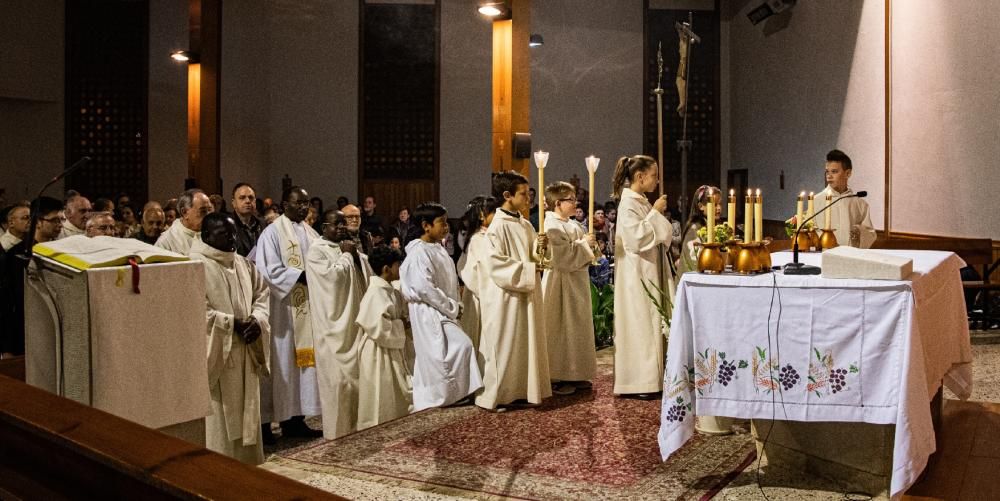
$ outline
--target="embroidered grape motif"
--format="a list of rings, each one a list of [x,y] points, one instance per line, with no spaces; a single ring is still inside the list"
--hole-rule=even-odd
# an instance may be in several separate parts
[[[686,410],[684,406],[680,405],[672,405],[668,410],[667,416],[666,418],[668,422],[680,421],[683,420],[686,414]]]
[[[799,381],[800,377],[796,370],[789,364],[781,368],[779,374],[779,382],[782,386],[783,390],[787,391],[796,385]]]
[[[830,371],[829,382],[832,389],[832,393],[837,393],[846,387],[846,380],[847,370],[843,369],[834,369]]]
[[[735,373],[736,367],[732,362],[727,360],[723,360],[719,368],[717,377],[717,381],[724,386],[728,386],[732,379]]]

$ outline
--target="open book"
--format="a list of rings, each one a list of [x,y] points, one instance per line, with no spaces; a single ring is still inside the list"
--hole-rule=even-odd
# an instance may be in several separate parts
[[[84,270],[92,268],[110,267],[127,265],[129,258],[135,258],[138,263],[158,263],[190,260],[186,256],[144,243],[136,239],[127,239],[104,236],[90,238],[83,235],[77,235],[62,239],[33,245],[34,253],[51,259],[77,269]]]

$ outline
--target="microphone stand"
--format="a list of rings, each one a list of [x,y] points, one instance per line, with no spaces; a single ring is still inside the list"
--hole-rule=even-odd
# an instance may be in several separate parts
[[[799,254],[798,237],[803,228],[805,228],[806,224],[820,214],[829,209],[839,201],[850,198],[863,198],[868,195],[866,191],[860,191],[855,194],[840,197],[835,200],[799,224],[797,229],[793,237],[793,262],[785,265],[782,272],[786,275],[817,275],[821,273],[821,268],[816,266],[806,265],[798,261]]]
[[[61,180],[76,170],[87,164],[92,158],[88,156],[84,156],[61,173],[53,178],[46,184],[45,184],[31,203],[30,212],[30,221],[28,233],[25,237],[25,241],[26,249],[25,254],[20,257],[26,261],[30,261],[33,256],[33,252],[34,238],[37,225],[37,220],[40,198],[49,187]]]

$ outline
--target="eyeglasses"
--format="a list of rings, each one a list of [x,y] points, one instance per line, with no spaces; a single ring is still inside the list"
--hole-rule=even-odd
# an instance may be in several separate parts
[[[570,202],[576,203],[577,201],[578,200],[574,197],[570,198],[567,198],[559,199],[558,198],[557,203]]]
[[[67,221],[67,218],[64,216],[56,216],[58,217],[43,218],[39,218],[40,221],[43,221],[48,223],[57,224],[61,224]]]

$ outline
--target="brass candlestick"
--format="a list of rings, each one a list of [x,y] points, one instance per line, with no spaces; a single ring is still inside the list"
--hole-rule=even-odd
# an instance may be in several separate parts
[[[834,231],[829,229],[827,230],[823,230],[821,235],[819,239],[819,246],[820,250],[827,249],[831,249],[839,246]]]
[[[771,255],[768,247],[771,242],[769,238],[759,242],[760,246],[758,252],[758,259],[759,271],[762,273],[766,273],[770,271],[772,264]]]
[[[725,269],[726,261],[722,255],[721,251],[722,243],[701,243],[701,249],[698,256],[698,270],[700,273],[715,274],[721,274]]]
[[[753,242],[741,242],[737,244],[739,250],[737,256],[734,271],[745,275],[755,273],[759,270],[758,257],[757,249],[761,243]]]
[[[534,261],[538,269],[543,270],[548,270],[551,266],[551,260],[548,256],[547,239],[539,238],[536,241]],[[545,237],[546,235],[543,231],[538,234],[539,237]]]

